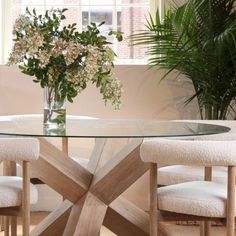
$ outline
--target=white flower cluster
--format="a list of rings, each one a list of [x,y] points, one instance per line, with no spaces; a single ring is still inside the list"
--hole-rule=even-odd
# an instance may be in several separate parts
[[[30,24],[30,19],[29,17],[24,15],[20,15],[16,20],[13,27],[13,33],[15,34],[17,32],[21,31],[21,30],[26,28],[30,25],[29,22]]]
[[[119,80],[118,79],[114,80],[110,80],[108,84],[108,87],[107,85],[103,94],[103,97],[106,103],[108,100],[111,101],[112,105],[114,105],[116,109],[120,109],[121,103],[120,99],[123,91],[122,88],[122,86]]]
[[[68,65],[72,64],[78,57],[83,51],[83,46],[80,44],[69,41],[70,42],[65,41],[61,39],[56,39],[58,40],[53,41],[51,45],[52,45],[52,48],[50,56],[52,56],[56,57],[62,55],[64,56],[67,66]]]
[[[120,105],[120,102],[122,87],[119,81],[112,76],[113,63],[115,55],[111,48],[104,46],[98,46],[90,44],[83,44],[73,36],[63,37],[62,32],[47,32],[47,28],[40,27],[41,20],[35,25],[35,20],[27,16],[21,15],[15,22],[13,30],[15,37],[12,53],[10,55],[8,65],[16,64],[21,65],[21,69],[23,68],[23,72],[31,75],[35,75],[39,82],[43,81],[44,84],[52,87],[55,86],[60,86],[61,83],[68,83],[64,88],[68,87],[73,90],[79,92],[86,88],[87,83],[90,81],[99,87],[105,101],[106,102],[109,100],[117,109]]]
[[[80,68],[68,70],[66,73],[66,79],[73,82],[82,92],[83,86],[87,84],[88,81],[96,82],[99,76],[100,72],[107,74],[102,78],[102,83],[107,84],[102,89],[103,98],[107,103],[108,99],[118,110],[120,108],[121,102],[120,100],[122,92],[122,86],[119,80],[112,77],[112,63],[114,59],[115,55],[113,51],[108,47],[106,47],[104,52],[102,52],[96,47],[89,45],[86,49],[87,55],[83,63],[83,69],[81,70]]]
[[[28,58],[33,58],[39,52],[39,48],[43,46],[44,40],[44,36],[39,32],[34,30],[30,25],[30,18],[26,16],[22,15],[20,15],[16,20],[13,29],[13,34],[17,33],[23,35],[20,39],[15,41],[12,52],[10,55],[9,62],[8,64],[15,64],[22,63]]]

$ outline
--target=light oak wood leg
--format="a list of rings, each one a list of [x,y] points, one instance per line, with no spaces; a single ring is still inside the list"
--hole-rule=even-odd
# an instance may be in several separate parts
[[[3,175],[6,176],[16,176],[16,163],[12,161],[3,161]]]
[[[211,233],[211,221],[204,221],[200,222],[200,236],[209,236]]]
[[[227,236],[234,236],[235,217],[235,181],[236,167],[231,166],[229,167],[228,168],[228,182],[227,189],[228,193],[227,206]]]
[[[205,231],[204,228],[205,230],[205,226],[204,223],[206,222],[202,221],[200,223],[200,228],[199,226],[200,232],[200,236],[204,236],[205,235]]]
[[[11,236],[17,236],[17,217],[16,216],[12,216],[11,219]]]
[[[99,167],[99,164],[104,147],[107,139],[100,138],[98,139],[99,138],[95,139],[95,144],[87,166],[87,168],[92,174],[96,174],[95,173]]]
[[[87,193],[83,203],[83,200],[73,207],[71,213],[72,217],[69,218],[66,228],[63,235],[64,236],[74,235],[79,236],[86,236],[84,235],[91,236],[98,235],[100,232],[103,221],[106,213],[107,207],[107,206],[93,195],[91,193]],[[78,219],[76,221],[74,217]]]
[[[10,174],[10,162],[8,161],[3,161],[3,175],[5,176],[9,176]]]
[[[4,236],[9,236],[9,220],[10,222],[9,216],[2,216],[3,221],[2,222],[3,225],[1,227],[4,231]],[[8,161],[3,161],[3,174],[4,176],[8,176],[10,174],[10,170],[9,165],[10,167],[10,162]]]
[[[84,205],[83,204],[83,209],[80,216],[80,220],[78,224],[77,225],[74,235],[83,236],[87,235],[89,236],[98,235],[100,232],[105,215],[106,214],[107,206],[102,202],[91,194],[88,194]],[[94,212],[94,209],[96,209],[96,212]]]
[[[204,175],[204,180],[207,181],[211,181],[212,179],[212,167],[208,167],[210,166],[206,167],[205,166]]]
[[[67,156],[69,151],[68,144],[68,138],[67,137],[63,137],[62,140],[62,148],[63,154],[64,152]],[[63,195],[63,201],[66,199]]]
[[[202,224],[200,224],[201,236],[210,236],[211,232],[211,221],[204,221],[204,223]],[[212,167],[208,167],[210,166],[206,167],[205,166],[204,173],[204,180],[207,181],[211,181],[212,179]]]
[[[5,216],[4,219],[4,236],[9,236],[9,225],[10,217],[9,216]]]
[[[158,232],[157,225],[157,164],[155,163],[150,163],[150,236],[157,236]]]
[[[210,236],[211,234],[211,221],[205,221],[204,224],[204,235],[206,236]]]
[[[139,178],[149,169],[149,164],[141,161],[140,154],[140,146],[142,142],[142,138],[133,140],[127,145],[118,153],[103,167],[96,173],[93,179],[92,184],[90,188],[90,192],[92,193],[102,201],[108,205],[118,197],[126,190]]]
[[[30,172],[29,174],[30,168],[30,163],[27,161],[23,161],[23,193],[22,206],[23,210],[22,214],[23,220],[23,235],[25,236],[29,236],[30,217]]]
[[[10,219],[11,229],[11,236],[17,236],[17,218],[16,216],[12,216]],[[9,167],[9,172],[11,176],[16,176],[17,174],[17,166],[16,162],[11,161]]]
[[[71,208],[73,204],[67,200],[66,200],[62,203],[42,221],[30,232],[30,236],[47,235],[51,235],[49,236],[56,235],[54,236],[62,235],[64,231],[69,215],[71,211]]]
[[[91,168],[92,172],[96,172],[94,175],[71,159],[64,153],[48,142],[45,139],[39,138],[41,150],[39,159],[31,164],[35,176],[71,201],[73,205],[71,209],[69,218],[64,232],[64,236],[80,235],[83,236],[90,236],[98,235],[107,210],[108,204],[113,216],[110,222],[110,227],[120,236],[139,236],[143,235],[145,236],[149,234],[148,223],[148,214],[139,209],[137,212],[130,204],[126,204],[121,215],[118,209],[115,210],[110,207],[123,192],[149,169],[149,164],[141,161],[139,151],[142,139],[137,139],[133,140],[127,145],[116,155],[107,162],[102,168],[98,169],[98,162],[100,157],[95,155]],[[64,228],[58,224],[57,219],[62,219],[65,212],[59,212],[56,217],[49,217],[33,230],[32,235],[41,235],[60,236],[62,231],[56,230],[56,226]],[[117,228],[121,229],[127,227],[128,234],[119,234]],[[117,227],[112,219],[119,219],[122,223]],[[99,146],[103,149],[103,141]],[[53,233],[48,229],[52,226]],[[146,228],[142,225],[144,219]],[[134,215],[129,212],[136,212]]]
[[[63,137],[62,140],[62,151],[66,154],[68,155],[69,148],[68,147],[68,138],[67,137]]]
[[[4,235],[9,235],[10,231],[10,223],[11,225],[11,235],[15,236],[16,234],[17,227],[16,222],[16,217],[5,216],[5,217],[1,217],[2,219],[1,226],[1,230],[5,230]],[[3,175],[6,176],[16,176],[16,163],[12,161],[4,161],[3,164]],[[3,219],[5,218],[5,220]]]
[[[4,216],[0,216],[0,231],[3,231],[4,229]]]
[[[106,227],[117,235],[120,236],[148,236],[149,234],[149,215],[138,207],[123,197],[121,196],[115,200],[109,205],[103,224]]]
[[[70,158],[64,153],[46,140],[42,138],[39,138],[40,144],[40,156],[38,160],[31,162],[31,169],[33,173],[34,171],[34,176],[38,178],[67,199],[72,202],[76,202],[87,192],[93,176],[91,173],[76,162]]]
[[[75,232],[76,226],[79,220],[82,209],[85,202],[86,196],[85,194],[79,201],[73,205],[67,222],[63,235],[64,236],[74,235],[72,234]]]

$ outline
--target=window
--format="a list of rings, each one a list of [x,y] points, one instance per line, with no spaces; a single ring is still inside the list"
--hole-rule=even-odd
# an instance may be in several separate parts
[[[1,47],[0,51],[1,59],[0,57],[1,62],[6,61],[7,56],[11,48],[12,37],[11,32],[12,26],[18,15],[24,13],[26,7],[35,8],[38,13],[43,13],[46,9],[57,8],[67,8],[66,17],[66,24],[76,22],[77,24],[78,30],[82,30],[88,24],[91,22],[95,22],[99,23],[105,20],[105,24],[101,30],[104,35],[107,35],[110,30],[118,30],[123,32],[124,40],[120,43],[115,42],[113,37],[109,37],[109,41],[111,41],[118,58],[117,63],[142,63],[146,61],[145,48],[141,47],[130,47],[127,36],[138,30],[145,28],[145,18],[149,13],[152,10],[156,9],[158,0],[79,0],[2,0],[2,10],[0,4],[0,12],[4,19],[0,19],[0,43]]]

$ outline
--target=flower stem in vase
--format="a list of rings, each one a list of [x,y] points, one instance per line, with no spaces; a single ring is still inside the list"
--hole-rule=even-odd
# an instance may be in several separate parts
[[[59,128],[65,128],[66,118],[66,114],[65,99],[61,97],[57,89],[49,87],[45,87],[44,92],[44,127],[47,128],[54,128],[52,129]]]

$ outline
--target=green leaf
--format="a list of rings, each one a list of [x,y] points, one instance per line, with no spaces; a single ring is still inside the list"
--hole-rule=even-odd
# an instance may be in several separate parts
[[[199,108],[202,117],[213,119],[226,118],[227,111],[233,112],[230,104],[236,101],[236,38],[236,12],[233,0],[219,0],[215,1],[209,0],[187,0],[185,4],[178,5],[177,1],[172,1],[171,9],[164,8],[164,20],[161,19],[158,10],[155,19],[150,15],[146,20],[146,30],[140,31],[134,34],[129,37],[131,45],[144,45],[148,48],[147,52],[150,57],[149,62],[151,66],[160,69],[166,69],[166,72],[160,81],[167,77],[171,73],[177,70],[181,75],[185,75],[192,83],[195,89],[195,93],[185,101],[189,102],[196,98],[198,99]]]
[[[93,46],[102,53],[106,52],[107,38],[101,34],[98,27],[106,23],[102,22],[98,25],[93,22],[87,26],[86,30],[82,32],[78,32],[76,28],[76,23],[68,25],[64,25],[62,21],[66,18],[63,13],[68,9],[56,9],[46,10],[44,15],[41,14],[37,16],[35,8],[31,13],[27,7],[26,9],[26,16],[29,16],[30,31],[23,29],[15,34],[14,42],[19,42],[21,39],[27,41],[25,48],[24,62],[20,63],[19,68],[22,72],[33,77],[33,82],[39,83],[42,88],[47,86],[56,89],[59,101],[62,99],[67,97],[69,102],[73,102],[73,98],[77,96],[77,94],[86,88],[88,80],[95,84],[97,78],[104,87],[106,83],[110,83],[110,81],[101,80],[98,76],[104,77],[106,73],[110,78],[111,74],[110,71],[105,73],[102,72],[102,68],[106,63],[112,66],[112,59],[105,59],[105,54],[100,57],[97,61],[99,73],[91,79],[88,74],[86,80],[78,80],[77,75],[79,70],[85,70],[86,60],[89,53],[90,47],[86,47],[89,45]],[[81,44],[82,46],[81,52],[77,53],[75,49],[75,57],[70,57],[65,53],[64,46],[67,42],[72,43],[68,46],[78,46],[75,44]],[[31,38],[38,35],[43,38],[43,44],[36,48],[37,44],[32,46],[33,42]],[[63,52],[59,50],[59,53],[55,53],[57,47],[63,47]],[[46,65],[40,59],[48,56],[45,61],[47,61]],[[68,79],[69,76],[75,76],[75,80]],[[117,38],[121,39],[121,36],[116,32]],[[60,122],[60,116],[58,121],[56,118],[55,122]],[[67,61],[72,58],[72,63]],[[109,99],[106,96],[105,101]],[[110,99],[113,104],[112,98],[112,96]],[[101,91],[105,93],[105,89]],[[59,45],[55,44],[56,41]]]

